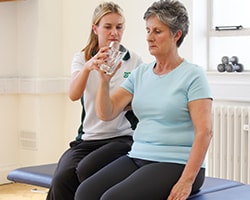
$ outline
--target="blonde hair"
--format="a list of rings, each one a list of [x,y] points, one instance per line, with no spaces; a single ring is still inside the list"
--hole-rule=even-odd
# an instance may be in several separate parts
[[[106,15],[112,13],[116,13],[120,15],[123,19],[125,22],[124,14],[123,16],[123,11],[118,4],[116,4],[112,2],[106,2],[102,3],[95,8],[92,18],[92,24],[97,25],[98,25],[101,19]],[[85,59],[86,61],[90,59],[91,59],[92,55],[94,50],[98,51],[98,37],[94,32],[92,28],[91,31],[87,45],[81,50],[85,52]]]

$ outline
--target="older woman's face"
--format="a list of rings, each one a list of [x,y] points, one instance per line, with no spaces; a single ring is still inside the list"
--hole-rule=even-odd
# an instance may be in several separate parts
[[[166,56],[177,49],[176,42],[178,38],[175,37],[170,30],[170,28],[164,24],[155,16],[150,16],[146,21],[147,41],[150,54],[156,56]]]
[[[99,47],[100,48],[104,46],[109,46],[110,42],[113,41],[119,42],[121,41],[124,30],[124,21],[122,17],[119,14],[115,13],[111,13],[104,16],[103,16],[98,25],[93,25],[93,27],[92,27],[95,33],[98,37]]]

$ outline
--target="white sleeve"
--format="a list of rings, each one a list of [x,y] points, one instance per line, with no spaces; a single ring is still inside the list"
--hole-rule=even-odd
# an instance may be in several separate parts
[[[84,53],[80,52],[79,52],[75,54],[72,61],[71,66],[71,74],[72,74],[77,71],[81,71],[85,63],[84,57]]]

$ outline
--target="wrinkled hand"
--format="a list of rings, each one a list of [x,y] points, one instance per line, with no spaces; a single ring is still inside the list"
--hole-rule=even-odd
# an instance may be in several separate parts
[[[169,196],[168,196],[167,200],[186,200],[189,196],[191,192],[192,188],[192,184],[190,183],[181,182],[177,182],[173,187],[171,191]]]
[[[96,70],[98,70],[100,75],[101,80],[106,81],[110,81],[110,80],[121,66],[122,62],[122,60],[118,65],[117,67],[112,74],[108,74],[104,71],[99,68],[101,67],[97,67]]]

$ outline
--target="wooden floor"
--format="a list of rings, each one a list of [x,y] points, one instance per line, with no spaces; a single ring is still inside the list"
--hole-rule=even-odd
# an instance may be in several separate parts
[[[39,187],[25,184],[15,183],[12,183],[8,184],[0,185],[0,200],[45,200],[48,190],[47,188]]]

